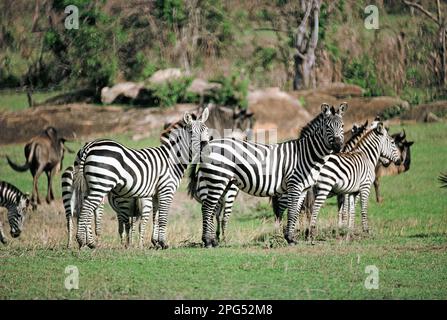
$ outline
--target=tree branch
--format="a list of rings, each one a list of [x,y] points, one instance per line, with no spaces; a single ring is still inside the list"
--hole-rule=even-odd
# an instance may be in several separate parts
[[[439,26],[441,26],[442,22],[434,17],[432,13],[423,8],[423,6],[417,3],[415,3],[405,0],[403,0],[404,3],[409,6],[417,9],[431,19]]]

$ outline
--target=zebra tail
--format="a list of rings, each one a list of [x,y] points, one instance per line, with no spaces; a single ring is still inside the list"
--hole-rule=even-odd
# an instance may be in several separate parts
[[[190,197],[195,199],[199,202],[201,202],[197,193],[198,174],[197,171],[197,163],[194,163],[190,165],[189,178],[189,180],[187,188],[188,194]]]
[[[72,204],[74,199],[75,207],[74,209],[72,208],[73,211],[75,211],[75,215],[79,218],[83,205],[84,198],[88,191],[88,185],[86,180],[84,176],[83,169],[82,167],[75,167],[73,175],[73,180],[72,191],[73,189],[72,198]]]
[[[30,164],[32,161],[34,154],[36,143],[34,143],[31,145],[31,149],[27,159],[24,165],[19,165],[13,162],[9,157],[10,156],[6,156],[8,164],[10,165],[12,169],[19,172],[23,172],[27,171],[30,167]]]

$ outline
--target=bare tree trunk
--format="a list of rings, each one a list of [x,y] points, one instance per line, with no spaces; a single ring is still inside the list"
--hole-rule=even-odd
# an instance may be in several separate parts
[[[295,45],[296,52],[294,56],[295,74],[293,84],[293,89],[296,90],[310,87],[314,82],[312,78],[314,74],[313,69],[316,61],[315,52],[318,42],[319,22],[320,4],[320,0],[308,0],[306,6],[304,16],[297,30]],[[311,22],[314,26],[309,27],[309,19],[312,12],[312,17]]]

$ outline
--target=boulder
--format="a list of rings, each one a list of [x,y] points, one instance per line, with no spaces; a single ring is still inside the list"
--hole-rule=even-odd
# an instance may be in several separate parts
[[[297,138],[300,129],[308,123],[312,118],[308,111],[303,108],[299,100],[286,92],[282,91],[278,88],[266,88],[266,89],[251,91],[248,95],[248,107],[249,111],[255,113],[256,121],[254,128],[255,132],[260,129],[269,130],[266,136],[262,137],[263,133],[258,131],[258,136],[254,138],[260,142],[271,143],[276,142],[275,139],[281,140]],[[265,137],[265,141],[259,141],[263,139]]]
[[[184,74],[180,69],[176,68],[167,68],[169,69],[164,69],[156,71],[148,80],[150,84],[160,84],[174,80],[180,78],[184,76]]]
[[[221,84],[209,82],[203,79],[197,78],[192,81],[192,82],[190,86],[187,90],[189,92],[194,93],[200,95],[204,95],[207,91],[217,90],[221,88]]]
[[[415,106],[408,110],[402,117],[403,120],[414,120],[417,122],[427,122],[442,121],[442,116],[447,117],[447,103],[446,99],[441,101],[431,102]]]
[[[106,87],[102,88],[101,93],[101,102],[104,104],[109,104],[113,102],[119,96],[123,96],[132,99],[136,99],[139,94],[141,89],[144,87],[142,83],[126,82],[122,82],[124,83],[119,83],[110,88],[111,87]]]

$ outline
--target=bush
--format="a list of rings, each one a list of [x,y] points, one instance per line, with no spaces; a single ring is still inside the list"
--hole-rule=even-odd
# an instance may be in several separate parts
[[[198,102],[199,98],[197,95],[187,92],[187,90],[191,84],[193,78],[189,77],[183,77],[183,78],[172,80],[163,84],[153,85],[150,88],[152,92],[153,98],[155,104],[164,107],[168,107],[176,104],[177,103],[187,103]]]
[[[349,63],[345,63],[345,67],[343,69],[343,76],[346,82],[352,84],[358,85],[365,89],[365,96],[378,96],[383,95],[383,90],[378,83],[376,72],[375,64],[371,58],[366,55],[359,59],[354,59]]]
[[[248,92],[249,80],[237,72],[233,72],[229,77],[220,76],[211,81],[221,84],[221,88],[215,91],[207,97],[209,101],[220,105],[237,106],[244,108],[248,108],[248,102],[247,98]]]

